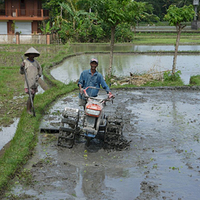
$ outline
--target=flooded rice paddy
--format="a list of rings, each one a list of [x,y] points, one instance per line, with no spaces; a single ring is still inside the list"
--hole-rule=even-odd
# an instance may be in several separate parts
[[[172,70],[173,56],[172,54],[158,54],[160,55],[154,54],[147,55],[139,54],[128,54],[114,54],[112,74],[118,77],[130,76],[130,72],[137,75],[140,74],[170,70]],[[68,84],[71,80],[75,81],[78,80],[80,75],[83,70],[90,68],[89,63],[90,59],[94,57],[99,60],[99,65],[97,69],[104,77],[107,73],[109,68],[109,54],[85,54],[83,55],[78,55],[74,57],[70,57],[57,67],[51,70],[51,74],[55,79],[59,80],[64,83]],[[181,77],[185,85],[189,84],[190,77],[194,75],[200,74],[200,59],[199,55],[178,55],[176,69],[181,71]]]
[[[128,140],[132,140],[129,149],[121,151],[108,151],[103,149],[93,152],[87,151],[84,140],[77,141],[72,149],[63,148],[57,146],[57,134],[39,134],[39,141],[35,153],[33,157],[25,167],[32,173],[32,178],[29,184],[24,184],[15,178],[14,183],[18,182],[13,189],[12,193],[19,196],[22,199],[46,199],[50,200],[59,199],[71,199],[69,200],[82,199],[88,200],[97,199],[112,199],[118,200],[125,199],[129,200],[154,199],[186,199],[198,199],[200,194],[200,156],[199,152],[200,124],[199,118],[200,114],[200,94],[199,90],[178,90],[170,88],[162,89],[147,89],[121,90],[112,90],[116,97],[113,104],[107,104],[106,110],[106,115],[115,115],[122,114],[124,125],[123,131],[124,135]],[[46,114],[41,125],[42,126],[49,126],[58,127],[62,111],[65,106],[82,109],[78,107],[78,92],[74,92],[58,100]]]
[[[75,146],[71,149],[62,148],[57,146],[57,133],[39,133],[39,140],[33,156],[26,165],[24,170],[29,173],[23,178],[16,177],[13,181],[12,191],[7,193],[7,197],[3,197],[4,200],[13,197],[20,199],[42,200],[46,199],[50,200],[61,199],[77,200],[109,199],[118,200],[125,199],[129,200],[157,199],[188,200],[199,199],[200,175],[200,148],[199,144],[200,134],[200,123],[199,119],[200,113],[200,93],[199,89],[181,90],[175,88],[149,89],[151,88],[141,89],[124,90],[112,90],[116,97],[113,104],[107,104],[106,111],[106,115],[122,115],[124,126],[123,132],[126,139],[131,141],[130,148],[122,151],[110,151],[99,148],[89,152],[86,148],[84,139],[77,140]],[[173,55],[169,54],[163,55],[115,54],[113,71],[114,75],[121,76],[126,76],[130,73],[143,73],[150,70],[159,71],[171,69],[172,63]],[[104,76],[108,68],[109,58],[108,54],[94,54],[88,55],[79,55],[68,59],[59,66],[52,70],[51,74],[58,80],[67,83],[78,79],[82,70],[89,68],[89,60],[93,57],[97,57],[100,63],[98,69]],[[65,106],[82,109],[78,106],[78,93],[77,91],[58,100],[46,113],[41,123],[41,127],[55,128],[59,128],[61,117],[61,112]],[[190,77],[190,76],[199,74],[199,55],[178,55],[177,67],[182,73],[182,78],[187,85]],[[174,46],[141,46],[136,47],[134,46],[129,46],[123,51],[147,51],[147,49],[160,51],[164,49],[168,51],[174,50]],[[199,46],[189,46],[185,45],[178,49],[182,51],[199,51]],[[88,46],[88,51],[99,51],[99,48],[106,48],[104,47],[94,47]],[[80,52],[85,49],[74,47],[73,51]],[[115,50],[121,50],[122,47],[118,46]],[[14,123],[12,131],[17,127]]]

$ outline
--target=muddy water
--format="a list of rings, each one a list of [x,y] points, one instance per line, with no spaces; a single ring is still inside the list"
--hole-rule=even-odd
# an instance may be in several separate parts
[[[168,70],[172,70],[173,55],[166,54],[158,55],[153,54],[149,55],[133,54],[114,54],[114,60],[112,74],[118,77],[130,76],[130,72],[134,74],[138,74],[156,72]],[[67,59],[60,65],[52,70],[51,73],[54,78],[63,82],[64,83],[68,84],[71,80],[76,81],[79,77],[82,71],[90,68],[89,64],[90,58],[96,57],[99,61],[99,65],[97,69],[104,77],[107,73],[109,62],[109,54],[88,54],[84,55],[80,55],[73,57]],[[178,55],[176,69],[181,71],[181,77],[185,85],[189,84],[190,77],[194,75],[200,74],[200,62],[199,55]]]
[[[200,147],[199,143],[200,133],[200,123],[199,119],[200,111],[200,91],[194,90],[189,91],[183,90],[159,90],[149,89],[125,90],[112,90],[116,97],[113,104],[107,104],[106,111],[106,115],[117,115],[122,114],[124,125],[123,133],[126,138],[132,141],[129,149],[121,151],[107,151],[100,148],[94,148],[95,151],[88,151],[85,146],[85,142],[83,138],[77,141],[74,147],[71,149],[62,148],[57,146],[57,134],[39,134],[39,142],[36,148],[35,154],[26,167],[31,170],[33,177],[30,185],[25,185],[20,181],[14,180],[15,186],[12,193],[20,197],[20,199],[46,199],[50,200],[59,199],[110,199],[117,200],[126,199],[130,200],[134,199],[138,200],[145,199],[195,199],[199,199],[200,191]],[[77,103],[78,103],[77,92],[74,92],[55,103],[44,118],[41,126],[47,126],[59,127],[58,123],[61,117],[60,112],[66,106],[78,108]]]
[[[13,137],[15,133],[19,119],[15,119],[13,124],[11,126],[7,127],[1,127],[0,132],[0,151],[4,146],[4,145],[8,143],[11,139],[12,140]]]

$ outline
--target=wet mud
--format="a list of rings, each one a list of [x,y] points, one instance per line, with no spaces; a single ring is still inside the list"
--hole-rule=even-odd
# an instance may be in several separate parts
[[[111,116],[120,115],[124,123],[123,132],[124,137],[131,142],[129,147],[120,151],[104,149],[99,143],[94,144],[94,151],[86,149],[84,137],[77,139],[73,148],[69,149],[57,146],[57,141],[58,133],[39,133],[39,141],[32,158],[25,167],[23,172],[24,176],[20,175],[13,180],[13,186],[11,191],[2,199],[35,199],[44,200],[65,199],[70,200],[81,199],[85,200],[102,199],[118,200],[125,199],[129,200],[164,199],[199,199],[200,191],[200,147],[199,143],[200,135],[200,90],[172,90],[146,89],[144,90],[124,89],[122,90],[113,90],[115,97],[113,104],[109,103],[105,109],[105,114]],[[45,115],[40,128],[58,129],[61,118],[61,112],[66,106],[81,109],[78,105],[78,93],[74,92],[58,100]]]

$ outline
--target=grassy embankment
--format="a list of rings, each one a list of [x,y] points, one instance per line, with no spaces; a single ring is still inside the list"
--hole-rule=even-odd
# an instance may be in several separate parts
[[[0,81],[1,87],[0,91],[1,95],[0,97],[1,107],[1,115],[0,119],[1,125],[8,125],[12,121],[13,117],[21,117],[14,137],[10,144],[9,148],[5,151],[4,155],[0,159],[0,188],[3,193],[3,187],[6,187],[9,180],[22,165],[25,164],[28,158],[31,154],[33,149],[37,142],[37,136],[41,119],[45,108],[53,101],[60,96],[75,89],[76,85],[72,83],[67,86],[60,82],[52,79],[52,78],[48,72],[51,65],[52,67],[52,63],[57,63],[62,62],[63,58],[67,56],[68,48],[67,46],[37,46],[33,45],[41,54],[41,58],[38,58],[43,67],[43,73],[48,81],[50,78],[53,86],[42,94],[38,94],[35,99],[35,103],[36,117],[32,117],[26,113],[26,104],[27,96],[23,97],[23,90],[24,79],[19,73],[19,66],[21,63],[20,57],[30,46],[26,45],[22,46],[14,46],[12,45],[4,51],[1,52],[1,65],[0,69],[2,73]],[[18,98],[13,99],[13,97],[21,95],[22,99]]]
[[[60,82],[53,79],[52,78],[49,72],[53,63],[59,63],[71,53],[68,50],[68,46],[58,46],[32,45],[42,54],[37,60],[43,65],[43,73],[47,81],[53,86],[42,94],[38,94],[35,99],[35,103],[36,117],[32,117],[26,113],[26,105],[27,96],[24,96],[23,88],[24,78],[19,73],[19,66],[21,62],[21,55],[31,46],[27,45],[1,45],[0,70],[0,106],[1,110],[0,115],[0,125],[8,125],[12,122],[13,118],[21,117],[14,137],[10,144],[10,146],[0,158],[0,191],[7,186],[8,182],[28,159],[37,143],[37,138],[40,122],[45,109],[55,100],[60,96],[77,88],[77,87],[73,82],[67,86]],[[172,33],[171,38],[167,34],[164,38],[163,34],[159,37],[152,34],[143,34],[138,35],[134,41],[134,44],[175,44],[176,35]],[[191,38],[195,38],[195,42],[200,43],[199,36],[189,34],[188,38],[184,40],[184,44],[195,44],[191,40]]]
[[[140,44],[157,45],[161,44],[170,45],[175,45],[176,39],[177,34],[175,33],[136,33],[135,38],[134,44],[135,43],[139,45]],[[180,45],[196,45],[200,44],[200,34],[196,32],[197,33],[181,33]]]

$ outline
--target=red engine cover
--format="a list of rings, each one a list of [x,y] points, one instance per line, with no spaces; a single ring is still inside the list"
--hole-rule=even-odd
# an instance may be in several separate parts
[[[92,104],[88,104],[87,103],[86,108],[89,109],[100,111],[102,110],[102,107],[100,105],[91,103]]]

